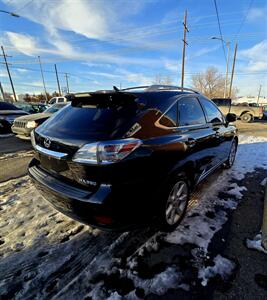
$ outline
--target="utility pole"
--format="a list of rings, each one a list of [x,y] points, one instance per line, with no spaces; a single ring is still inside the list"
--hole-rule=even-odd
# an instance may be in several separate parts
[[[0,81],[0,90],[2,95],[2,99],[5,100],[4,92],[3,87]]]
[[[187,27],[187,9],[185,12],[183,25],[184,29],[183,44],[182,62],[182,66],[181,83],[182,90],[183,92],[184,82],[184,73],[185,57],[185,53],[186,45],[188,45],[187,41],[186,43],[186,38],[187,32],[189,32],[188,28]]]
[[[10,57],[12,56],[7,56],[5,53],[4,48],[2,45],[1,47],[3,55],[0,55],[1,56],[5,57],[4,58],[5,63],[7,71],[9,78],[13,93],[14,99],[16,102],[17,100],[16,94],[15,90],[11,76],[8,64],[6,57]]]
[[[226,98],[227,89],[228,85],[228,70],[229,66],[230,50],[230,42],[228,42],[226,43],[228,50],[227,57],[226,68],[225,83],[224,94],[224,98]]]
[[[68,79],[68,75],[69,74],[65,73],[65,76],[67,88],[67,93],[69,94],[70,93]]]
[[[230,83],[229,94],[228,98],[231,98],[232,88],[233,79],[235,67],[236,58],[237,48],[237,42],[235,45],[234,55],[232,68],[231,77]]]
[[[43,72],[41,61],[40,56],[38,56],[38,57],[40,68],[42,78],[44,90],[45,95],[46,103],[48,103],[47,93],[45,83]]]
[[[260,83],[259,89],[257,101],[257,104],[259,104],[259,102],[261,91],[262,86]]]
[[[55,63],[54,68],[55,66],[55,70],[57,82],[59,94],[61,96],[62,95],[61,92],[59,80],[58,76],[57,67]]]

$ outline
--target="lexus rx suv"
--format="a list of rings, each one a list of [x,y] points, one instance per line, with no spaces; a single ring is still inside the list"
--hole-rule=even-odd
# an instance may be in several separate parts
[[[184,216],[191,192],[197,184],[221,165],[231,167],[234,161],[238,142],[236,127],[229,123],[236,120],[236,115],[228,114],[225,118],[213,102],[201,94],[190,89],[170,86],[154,86],[133,88],[107,90],[69,95],[70,104],[59,111],[31,133],[32,144],[35,150],[35,156],[29,166],[29,174],[44,197],[59,211],[81,222],[100,228],[110,230],[128,230],[132,227],[147,224],[159,224],[167,230],[175,228]]]

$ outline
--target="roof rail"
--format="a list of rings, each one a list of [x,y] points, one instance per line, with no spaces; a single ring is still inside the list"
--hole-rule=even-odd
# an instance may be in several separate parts
[[[133,87],[122,89],[119,91],[124,91],[136,89],[146,89],[147,91],[162,90],[182,90],[189,91],[194,93],[201,94],[198,91],[188,88],[178,86],[166,85],[152,85],[148,86],[139,86]]]

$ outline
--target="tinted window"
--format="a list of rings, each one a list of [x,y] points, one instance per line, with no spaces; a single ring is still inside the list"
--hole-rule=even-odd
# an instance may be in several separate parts
[[[161,118],[159,121],[160,124],[167,127],[176,127],[177,125],[177,105],[173,105]]]
[[[64,102],[64,98],[58,98],[58,103],[63,102]]]
[[[179,126],[185,126],[192,125],[205,124],[206,122],[204,114],[202,109],[197,99],[195,98],[184,98],[178,101],[178,109],[179,113],[178,118],[179,122]]]
[[[0,102],[0,110],[18,110],[18,108],[13,105],[9,103],[4,102]]]
[[[127,122],[136,115],[136,106],[134,110],[133,107],[129,105],[117,107],[109,108],[99,108],[93,107],[84,108],[74,107],[70,105],[66,105],[66,107],[58,112],[55,117],[51,117],[44,125],[43,123],[43,129],[51,131],[54,130],[58,132],[71,134],[73,136],[84,136],[84,134],[95,133],[95,134],[101,132],[107,133],[112,131],[116,128],[120,127],[123,123]]]
[[[202,98],[201,100],[200,98],[201,104],[202,104],[207,115],[208,121],[208,122],[213,123],[223,123],[223,121],[224,121],[221,113],[217,107],[210,101],[206,99]]]

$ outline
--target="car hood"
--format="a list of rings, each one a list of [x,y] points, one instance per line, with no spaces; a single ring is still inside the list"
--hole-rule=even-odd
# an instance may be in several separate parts
[[[0,115],[28,115],[28,113],[22,110],[0,110]]]
[[[21,120],[23,120],[26,121],[24,120],[29,121],[34,121],[45,118],[49,118],[52,114],[53,113],[37,113],[35,114],[34,114],[22,116],[16,119],[23,121]]]

